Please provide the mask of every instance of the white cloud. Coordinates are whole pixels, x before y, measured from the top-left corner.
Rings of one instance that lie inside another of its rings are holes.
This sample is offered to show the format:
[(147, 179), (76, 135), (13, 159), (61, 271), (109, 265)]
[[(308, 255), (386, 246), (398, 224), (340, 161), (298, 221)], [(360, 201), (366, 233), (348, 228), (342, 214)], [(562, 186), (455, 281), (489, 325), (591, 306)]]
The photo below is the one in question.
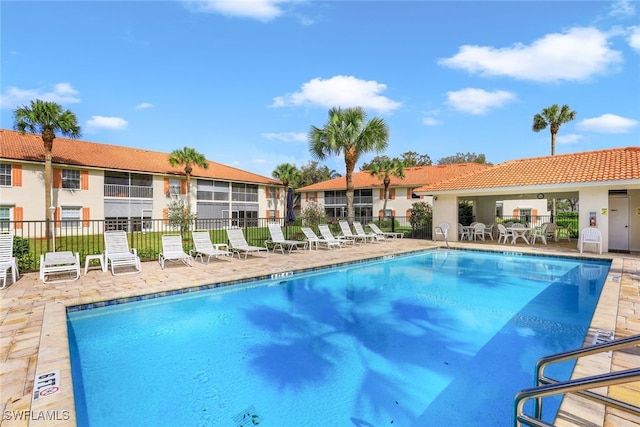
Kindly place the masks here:
[(441, 121), (433, 117), (422, 117), (424, 118), (420, 121), (424, 124), (428, 126), (435, 126), (440, 124), (441, 122)]
[(532, 81), (547, 82), (566, 80), (584, 81), (598, 74), (603, 73), (622, 62), (621, 52), (610, 49), (608, 39), (611, 35), (594, 28), (577, 28), (571, 29), (564, 33), (549, 34), (529, 45), (519, 43), (511, 47), (501, 48), (467, 45), (461, 47), (457, 55), (437, 61), (440, 65), (461, 69), (484, 76), (503, 76)]
[(150, 103), (146, 102), (144, 102), (139, 104), (134, 108), (139, 109), (146, 109), (154, 107), (154, 105)]
[(1, 98), (1, 107), (14, 109), (23, 105), (27, 105), (30, 101), (38, 99), (45, 101), (54, 102), (62, 105), (72, 103), (78, 103), (81, 101), (78, 96), (78, 91), (74, 89), (69, 83), (56, 83), (50, 90), (30, 89), (22, 89), (15, 87), (9, 87)]
[(447, 92), (447, 104), (457, 110), (469, 113), (475, 115), (481, 115), (487, 113), (489, 109), (501, 107), (506, 103), (515, 100), (516, 96), (509, 92), (500, 90), (492, 92), (486, 91), (482, 89), (471, 88), (467, 88), (457, 91)]
[(609, 14), (611, 16), (621, 16), (626, 17), (635, 15), (635, 7), (630, 0), (619, 0), (612, 3), (611, 10)]
[(253, 162), (259, 164), (267, 163), (266, 162), (266, 160), (264, 159), (254, 159)]
[(560, 134), (560, 132), (557, 136), (556, 141), (559, 144), (564, 144), (566, 145), (575, 144), (579, 142), (583, 139), (582, 135), (576, 134)]
[(90, 131), (101, 129), (120, 130), (124, 130), (128, 126), (128, 122), (122, 118), (118, 117), (92, 116), (92, 118), (86, 122), (86, 128)]
[(628, 40), (629, 44), (632, 48), (638, 52), (640, 52), (640, 26), (634, 26), (629, 29), (629, 33)]
[(633, 128), (638, 125), (638, 121), (613, 114), (604, 114), (598, 117), (585, 119), (576, 125), (576, 128), (581, 131), (586, 131), (600, 133), (627, 133)]
[(303, 133), (289, 132), (283, 132), (281, 133), (263, 133), (262, 136), (270, 140), (279, 140), (287, 142), (307, 142), (307, 134)]
[(266, 22), (278, 17), (282, 15), (283, 11), (279, 5), (288, 2), (283, 0), (198, 0), (194, 1), (188, 0), (184, 2), (187, 7), (194, 12), (215, 13), (230, 17), (248, 18)]
[(365, 109), (372, 109), (382, 113), (389, 112), (399, 108), (402, 104), (380, 95), (388, 86), (374, 81), (366, 81), (350, 76), (338, 75), (326, 80), (316, 78), (302, 85), (300, 91), (274, 98), (273, 107), (309, 105), (316, 105), (328, 108), (337, 107), (346, 108), (360, 106)]

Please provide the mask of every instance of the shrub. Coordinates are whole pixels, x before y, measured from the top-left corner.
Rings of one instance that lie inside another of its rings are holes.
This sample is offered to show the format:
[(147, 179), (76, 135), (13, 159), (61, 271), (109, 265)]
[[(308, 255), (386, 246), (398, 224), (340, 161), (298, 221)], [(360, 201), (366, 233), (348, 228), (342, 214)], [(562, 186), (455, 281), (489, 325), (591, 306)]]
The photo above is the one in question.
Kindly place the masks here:
[(327, 217), (326, 213), (321, 205), (315, 202), (310, 202), (301, 212), (302, 223), (307, 226), (311, 227), (315, 227), (319, 224), (327, 223)]

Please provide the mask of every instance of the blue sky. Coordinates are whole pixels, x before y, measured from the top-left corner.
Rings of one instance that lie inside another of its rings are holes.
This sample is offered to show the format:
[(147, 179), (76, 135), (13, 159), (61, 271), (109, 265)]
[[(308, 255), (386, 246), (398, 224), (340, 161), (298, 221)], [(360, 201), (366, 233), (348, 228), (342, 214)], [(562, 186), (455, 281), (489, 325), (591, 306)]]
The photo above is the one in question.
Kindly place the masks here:
[[(13, 110), (37, 98), (58, 102), (78, 115), (84, 140), (169, 152), (190, 145), (211, 160), (270, 177), (276, 165), (287, 162), (302, 166), (311, 160), (306, 136), (311, 125), (324, 126), (330, 107), (363, 106), (370, 117), (384, 118), (390, 129), (389, 147), (384, 154), (393, 157), (410, 150), (429, 155), (433, 161), (461, 152), (483, 153), (491, 163), (550, 154), (550, 133), (531, 131), (533, 116), (552, 104), (567, 104), (577, 112), (577, 119), (560, 127), (555, 154), (640, 145), (640, 4), (636, 1), (353, 1), (254, 0), (210, 1), (3, 1), (1, 5), (1, 128), (13, 128)], [(332, 158), (323, 163), (344, 175), (343, 158)], [(363, 155), (356, 168), (375, 155)]]

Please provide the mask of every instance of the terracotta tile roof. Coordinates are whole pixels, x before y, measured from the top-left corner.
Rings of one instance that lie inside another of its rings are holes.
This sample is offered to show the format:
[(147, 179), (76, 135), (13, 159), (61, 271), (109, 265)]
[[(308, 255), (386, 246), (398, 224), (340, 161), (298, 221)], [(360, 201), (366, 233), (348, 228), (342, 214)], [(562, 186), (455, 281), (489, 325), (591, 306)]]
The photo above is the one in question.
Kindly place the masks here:
[(622, 148), (522, 159), (505, 162), (488, 169), (479, 171), (473, 174), (427, 185), (416, 190), (422, 192), (437, 192), (446, 191), (530, 186), (578, 183), (587, 183), (630, 180), (640, 180), (640, 147)]
[[(183, 168), (179, 166), (173, 167), (168, 163), (169, 153), (165, 153), (134, 148), (56, 137), (53, 144), (53, 163), (103, 169), (143, 172), (158, 174), (180, 175), (184, 174)], [(0, 129), (0, 158), (5, 159), (38, 162), (44, 162), (44, 147), (40, 135), (28, 134), (21, 134), (15, 131)], [(195, 166), (192, 173), (192, 177), (273, 185), (282, 185), (281, 181), (208, 160), (209, 166), (206, 170)]]
[[(462, 176), (490, 168), (492, 166), (474, 163), (462, 163), (460, 164), (454, 164), (434, 166), (429, 166), (409, 167), (404, 169), (405, 178), (402, 179), (392, 176), (391, 179), (390, 187), (416, 187), (431, 184), (450, 179), (457, 176)], [(346, 189), (346, 177), (341, 177), (296, 189), (297, 192), (335, 190), (342, 190)], [(369, 171), (358, 171), (353, 174), (354, 189), (384, 187), (382, 180), (377, 177), (371, 176)]]

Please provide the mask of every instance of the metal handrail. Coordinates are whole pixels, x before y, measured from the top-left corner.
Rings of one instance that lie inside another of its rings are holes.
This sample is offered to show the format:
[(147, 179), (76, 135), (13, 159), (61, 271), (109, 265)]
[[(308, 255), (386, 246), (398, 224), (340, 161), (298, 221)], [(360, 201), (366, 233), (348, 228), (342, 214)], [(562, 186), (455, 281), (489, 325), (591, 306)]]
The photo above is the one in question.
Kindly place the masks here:
[[(526, 401), (532, 398), (539, 398), (572, 392), (580, 392), (592, 388), (626, 383), (634, 381), (640, 380), (640, 368), (632, 369), (599, 375), (539, 386), (523, 390), (516, 394), (514, 405), (514, 416), (515, 426), (519, 427), (525, 424), (531, 426), (553, 426), (541, 420), (538, 416), (531, 417), (521, 412)], [(640, 407), (626, 403), (620, 401), (625, 405), (615, 405), (620, 409), (630, 412), (634, 412), (640, 415)]]
[[(517, 426), (524, 421), (527, 425), (540, 426), (549, 426), (541, 420), (542, 406), (542, 398), (549, 395), (558, 394), (563, 394), (574, 391), (581, 396), (629, 412), (640, 414), (640, 407), (587, 390), (595, 386), (607, 386), (640, 379), (640, 368), (599, 375), (568, 381), (558, 381), (544, 375), (544, 370), (549, 364), (569, 360), (575, 358), (629, 347), (640, 343), (640, 335), (632, 336), (611, 341), (551, 355), (540, 358), (536, 364), (536, 371), (537, 387), (524, 390), (517, 394), (514, 407), (515, 413), (514, 419)], [(531, 398), (536, 398), (533, 418), (522, 413), (523, 402)]]

